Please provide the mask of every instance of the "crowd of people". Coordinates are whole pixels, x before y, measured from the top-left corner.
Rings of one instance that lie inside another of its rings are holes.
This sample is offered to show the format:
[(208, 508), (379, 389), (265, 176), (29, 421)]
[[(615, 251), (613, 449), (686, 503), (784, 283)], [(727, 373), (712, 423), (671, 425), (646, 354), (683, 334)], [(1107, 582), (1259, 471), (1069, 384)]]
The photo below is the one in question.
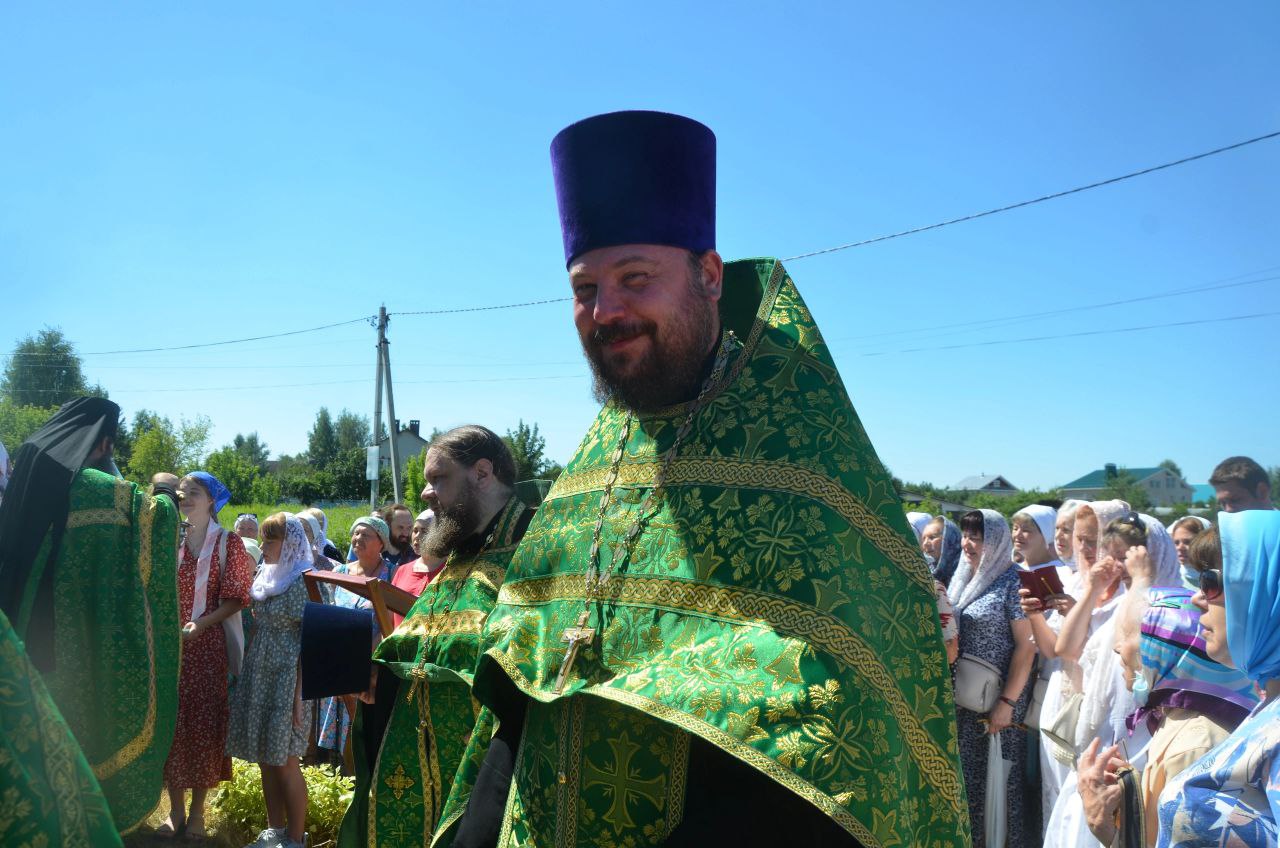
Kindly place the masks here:
[(170, 797), (159, 838), (201, 838), (210, 789), (231, 777), (231, 758), (259, 763), (266, 814), (254, 848), (307, 846), (307, 756), (355, 775), (339, 846), (774, 846), (1276, 846), (1280, 804), (1280, 522), (1263, 469), (1243, 456), (1224, 461), (1211, 477), (1222, 513), (1164, 524), (1118, 500), (1031, 504), (1010, 517), (982, 509), (951, 515), (905, 514), (795, 283), (777, 259), (724, 262), (715, 250), (715, 135), (696, 120), (661, 113), (620, 111), (566, 127), (550, 147), (576, 327), (603, 407), (546, 497), (523, 499), (510, 449), (490, 428), (466, 424), (435, 437), (425, 455), (423, 515), (396, 504), (353, 521), (344, 558), (322, 510), (221, 518), (234, 495), (210, 473), (159, 474), (146, 486), (121, 479), (111, 457), (120, 407), (104, 398), (78, 398), (63, 407), (18, 450), (0, 513), (0, 844), (118, 845)]
[[(996, 840), (1007, 846), (1155, 846), (1163, 827), (1167, 845), (1272, 845), (1280, 799), (1280, 723), (1268, 726), (1258, 705), (1276, 694), (1280, 681), (1255, 660), (1243, 671), (1242, 657), (1265, 649), (1240, 635), (1241, 656), (1230, 654), (1223, 580), (1255, 581), (1275, 566), (1280, 550), (1255, 547), (1280, 541), (1266, 470), (1248, 457), (1230, 457), (1217, 467), (1211, 479), (1222, 511), (1218, 524), (1196, 514), (1181, 517), (1167, 525), (1119, 500), (1050, 502), (1028, 506), (1006, 520), (998, 511), (974, 510), (952, 519), (918, 512), (908, 516), (936, 582), (941, 627), (952, 663), (958, 736), (975, 846)], [(1257, 629), (1259, 616), (1275, 629), (1275, 586), (1236, 613), (1235, 629)], [(1211, 753), (1237, 768), (1199, 778), (1193, 767)]]

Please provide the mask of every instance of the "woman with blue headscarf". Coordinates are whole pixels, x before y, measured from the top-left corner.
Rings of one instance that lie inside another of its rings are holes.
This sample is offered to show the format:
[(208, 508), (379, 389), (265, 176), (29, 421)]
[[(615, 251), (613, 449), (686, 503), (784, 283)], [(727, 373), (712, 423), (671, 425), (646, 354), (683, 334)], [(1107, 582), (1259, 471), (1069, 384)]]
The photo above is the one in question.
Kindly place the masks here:
[(1218, 514), (1222, 569), (1207, 569), (1201, 573), (1201, 589), (1192, 600), (1202, 611), (1201, 621), (1207, 655), (1226, 665), (1231, 665), (1257, 684), (1265, 698), (1232, 735), (1168, 784), (1159, 798), (1159, 848), (1230, 845), (1248, 848), (1277, 845), (1280, 840), (1280, 696), (1280, 560), (1280, 511), (1246, 511)]
[[(1193, 591), (1180, 587), (1133, 592), (1125, 601), (1117, 628), (1116, 649), (1120, 656), (1125, 680), (1138, 707), (1127, 719), (1131, 735), (1144, 726), (1151, 734), (1139, 775), (1120, 755), (1119, 745), (1099, 752), (1100, 740), (1093, 743), (1079, 759), (1079, 785), (1091, 831), (1103, 844), (1110, 844), (1119, 832), (1121, 848), (1150, 848), (1157, 838), (1157, 801), (1165, 785), (1230, 735), (1259, 702), (1252, 682), (1241, 673), (1206, 656), (1200, 611), (1192, 602)], [(1143, 757), (1140, 751), (1129, 754), (1135, 761)], [(1115, 821), (1116, 811), (1122, 811), (1120, 822)], [(1121, 793), (1111, 788), (1120, 783)]]
[[(177, 488), (185, 532), (179, 553), (178, 594), (183, 646), (178, 689), (178, 714), (174, 738), (164, 771), (170, 803), (170, 816), (157, 833), (171, 837), (181, 832), (193, 838), (204, 837), (204, 804), (208, 789), (231, 778), (231, 762), (224, 751), (229, 721), (228, 677), (238, 672), (243, 653), (243, 633), (237, 615), (249, 603), (254, 564), (237, 535), (218, 526), (217, 512), (229, 502), (232, 494), (214, 475), (198, 470), (184, 477)], [(191, 811), (185, 810), (185, 790), (191, 789)]]

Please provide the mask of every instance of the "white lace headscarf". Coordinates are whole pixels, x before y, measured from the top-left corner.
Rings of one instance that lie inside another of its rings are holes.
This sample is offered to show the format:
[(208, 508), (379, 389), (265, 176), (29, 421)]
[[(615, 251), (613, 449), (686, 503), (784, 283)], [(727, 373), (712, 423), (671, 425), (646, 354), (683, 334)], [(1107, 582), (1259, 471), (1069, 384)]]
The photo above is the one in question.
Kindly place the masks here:
[(331, 544), (327, 537), (327, 516), (325, 512), (319, 508), (313, 507), (306, 512), (316, 518), (319, 524), (319, 533), (316, 542), (317, 550), (323, 555), (324, 550)]
[(1146, 514), (1139, 514), (1146, 528), (1148, 557), (1154, 571), (1153, 587), (1175, 587), (1181, 585), (1181, 574), (1175, 546), (1170, 533), (1156, 518)]
[(285, 537), (282, 543), (277, 563), (264, 562), (259, 568), (250, 589), (251, 598), (259, 602), (280, 594), (290, 587), (303, 573), (313, 568), (313, 554), (304, 529), (297, 516), (286, 516), (285, 527)]
[[(1105, 745), (1116, 739), (1116, 729), (1112, 716), (1133, 701), (1124, 684), (1119, 659), (1114, 650), (1116, 615), (1126, 588), (1121, 582), (1112, 598), (1092, 613), (1094, 621), (1079, 662), (1082, 672), (1082, 700), (1075, 740), (1077, 753), (1083, 751), (1095, 737), (1103, 736)], [(1077, 522), (1085, 512), (1094, 513), (1098, 523), (1098, 539), (1097, 560), (1106, 557), (1100, 540), (1110, 522), (1131, 512), (1129, 504), (1121, 500), (1091, 502), (1080, 507), (1076, 514)]]
[(999, 512), (982, 508), (983, 524), (983, 543), (979, 562), (974, 564), (965, 553), (961, 555), (960, 563), (949, 584), (948, 595), (957, 613), (981, 596), (993, 582), (1013, 566), (1011, 534), (1007, 521)]

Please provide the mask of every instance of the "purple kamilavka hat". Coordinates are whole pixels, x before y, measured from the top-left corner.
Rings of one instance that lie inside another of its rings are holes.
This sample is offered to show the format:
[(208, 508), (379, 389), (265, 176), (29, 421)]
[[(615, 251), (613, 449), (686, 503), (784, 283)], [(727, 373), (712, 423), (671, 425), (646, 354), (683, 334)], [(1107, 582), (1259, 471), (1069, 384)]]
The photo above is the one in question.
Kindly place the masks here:
[(551, 142), (551, 156), (567, 266), (577, 256), (597, 248), (628, 244), (658, 244), (685, 248), (698, 253), (715, 248), (716, 139), (709, 127), (680, 115), (649, 111), (622, 111), (590, 117), (564, 128)]

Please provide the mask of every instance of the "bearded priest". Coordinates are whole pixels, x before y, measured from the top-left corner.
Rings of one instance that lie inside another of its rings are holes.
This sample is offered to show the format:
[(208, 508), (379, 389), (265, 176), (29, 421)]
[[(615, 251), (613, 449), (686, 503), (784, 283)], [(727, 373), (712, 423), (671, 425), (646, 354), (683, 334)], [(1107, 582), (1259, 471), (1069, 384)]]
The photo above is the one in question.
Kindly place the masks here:
[[(505, 442), (492, 431), (479, 425), (463, 425), (434, 438), (423, 463), (426, 487), (421, 495), (434, 510), (435, 521), (420, 542), (424, 562), (431, 563), (431, 577), (401, 624), (372, 653), (377, 672), (373, 703), (360, 704), (353, 730), (353, 751), (357, 772), (355, 791), (339, 835), (339, 846), (422, 846), (437, 826), (448, 798), (460, 813), (493, 727), (492, 714), (470, 698), (470, 678), (478, 657), (482, 623), (492, 607), (508, 561), (534, 514), (515, 494), (516, 465)], [(464, 774), (457, 796), (452, 795), (457, 772)], [(475, 743), (466, 762), (462, 757), (472, 739)], [(355, 675), (368, 675), (367, 661)]]
[(715, 248), (715, 136), (689, 118), (653, 112), (621, 112), (589, 118), (560, 132), (550, 146), (574, 316), (603, 408), (539, 510), (510, 564), (485, 630), (472, 692), (499, 720), (462, 818), (436, 842), (471, 846), (969, 845), (969, 826), (955, 738), (954, 711), (933, 585), (888, 474), (867, 438), (817, 326), (786, 269), (774, 258), (723, 263)]

